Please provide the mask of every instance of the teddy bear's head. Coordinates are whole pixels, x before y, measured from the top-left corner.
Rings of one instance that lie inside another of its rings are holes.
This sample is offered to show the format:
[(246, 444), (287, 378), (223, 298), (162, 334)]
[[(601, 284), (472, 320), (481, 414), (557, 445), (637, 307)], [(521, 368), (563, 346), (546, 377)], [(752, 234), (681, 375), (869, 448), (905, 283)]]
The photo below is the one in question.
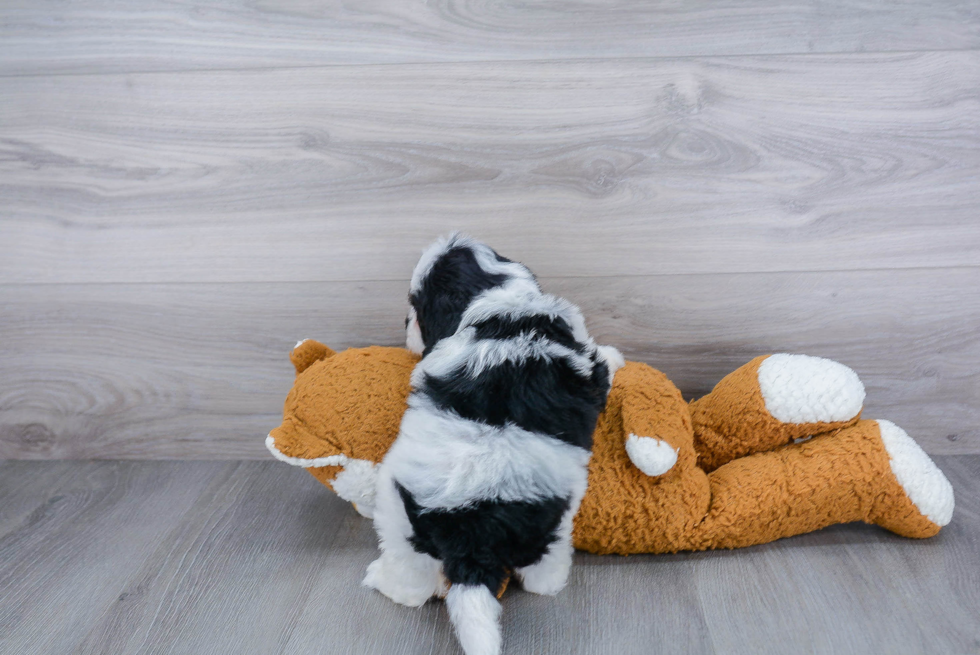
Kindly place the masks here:
[(384, 347), (353, 348), (337, 353), (315, 341), (307, 340), (297, 344), (290, 356), (297, 372), (295, 383), (285, 402), (283, 422), (268, 435), (265, 444), (275, 457), (285, 462), (306, 468), (319, 480), (333, 489), (339, 496), (353, 503), (359, 512), (370, 517), (373, 510), (375, 469), (396, 437), (410, 390), (410, 374), (419, 357), (404, 349)]

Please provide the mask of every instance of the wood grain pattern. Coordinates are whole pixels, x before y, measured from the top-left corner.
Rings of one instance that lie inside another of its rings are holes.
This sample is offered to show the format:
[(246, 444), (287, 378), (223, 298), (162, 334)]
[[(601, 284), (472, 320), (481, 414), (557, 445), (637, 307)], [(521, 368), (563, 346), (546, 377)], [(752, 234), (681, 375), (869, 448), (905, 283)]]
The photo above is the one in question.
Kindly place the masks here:
[(306, 69), (158, 74), (8, 77), (0, 79), (0, 280), (11, 282), (99, 282), (405, 280), (421, 248), (437, 234), (456, 227), (471, 231), (546, 276), (615, 276), (648, 274), (969, 266), (980, 264), (980, 106), (980, 51), (899, 54), (320, 67)]
[[(281, 406), (294, 374), (286, 356), (298, 338), (314, 337), (335, 347), (402, 344), (407, 282), (260, 284), (0, 285), (0, 440), (0, 458), (267, 458), (261, 439), (281, 418)], [(980, 453), (980, 295), (980, 268), (883, 271), (721, 275), (675, 275), (614, 279), (544, 278), (543, 287), (580, 304), (598, 341), (619, 346), (628, 357), (663, 369), (690, 398), (707, 392), (724, 375), (758, 354), (781, 351), (810, 353), (843, 361), (858, 371), (868, 388), (866, 416), (891, 419), (908, 430), (930, 453)]]
[[(0, 457), (263, 458), (261, 437), (275, 423), (292, 375), (285, 356), (295, 337), (314, 336), (337, 346), (399, 342), (405, 283), (419, 251), (436, 234), (463, 228), (531, 266), (553, 289), (583, 305), (598, 338), (666, 371), (689, 396), (704, 394), (719, 377), (761, 351), (802, 351), (843, 360), (858, 370), (869, 386), (868, 412), (905, 425), (932, 453), (980, 453), (980, 311), (976, 294), (980, 265), (980, 13), (970, 0), (797, 2), (776, 7), (758, 0), (669, 4), (626, 1), (526, 3), (474, 1), (326, 3), (304, 0), (220, 0), (210, 4), (90, 0), (52, 5), (12, 0), (0, 14)], [(0, 522), (19, 521), (25, 507), (14, 497)]]
[[(303, 472), (276, 462), (8, 462), (0, 464), (0, 498), (19, 493), (22, 505), (34, 504), (28, 518), (4, 526), (0, 538), (5, 593), (0, 596), (0, 647), (4, 652), (145, 653), (370, 653), (459, 655), (442, 602), (430, 602), (420, 609), (403, 608), (358, 585), (366, 566), (378, 553), (371, 524)], [(980, 455), (936, 458), (958, 494), (953, 522), (932, 540), (907, 540), (871, 526), (852, 524), (736, 551), (624, 557), (577, 554), (568, 587), (553, 599), (510, 589), (503, 599), (504, 645), (507, 653), (619, 655), (706, 653), (722, 654), (807, 652), (924, 654), (977, 652), (980, 641)]]
[(808, 1), (775, 4), (761, 0), (723, 0), (711, 2), (653, 3), (628, 0), (535, 3), (446, 0), (435, 2), (380, 0), (350, 4), (292, 0), (224, 0), (207, 4), (92, 0), (51, 6), (25, 0), (5, 1), (0, 22), (0, 75), (50, 73), (300, 66), (344, 64), (670, 56), (969, 49), (980, 47), (980, 15), (970, 0), (862, 2), (856, 0)]
[[(159, 541), (178, 524), (209, 482), (195, 473), (194, 464), (179, 468), (128, 463), (69, 464), (53, 463), (50, 469), (26, 469), (6, 462), (0, 468), (0, 499), (24, 493), (14, 487), (23, 470), (42, 477), (50, 486), (34, 496), (34, 508), (17, 522), (7, 522), (0, 543), (0, 585), (5, 590), (0, 601), (0, 650), (5, 652), (70, 653), (86, 629), (97, 622), (104, 609), (118, 598), (121, 586), (135, 573), (142, 559), (156, 551)], [(228, 470), (234, 465), (220, 464), (211, 468)]]

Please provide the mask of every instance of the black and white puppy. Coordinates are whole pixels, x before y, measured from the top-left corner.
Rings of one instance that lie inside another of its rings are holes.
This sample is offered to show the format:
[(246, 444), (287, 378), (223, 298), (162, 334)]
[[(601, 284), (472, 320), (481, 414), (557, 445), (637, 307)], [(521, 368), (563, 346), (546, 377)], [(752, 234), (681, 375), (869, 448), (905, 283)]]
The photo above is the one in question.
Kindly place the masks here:
[(466, 655), (494, 655), (500, 651), (498, 591), (511, 573), (520, 578), (526, 591), (553, 595), (565, 586), (572, 560), (571, 524), (586, 488), (592, 434), (609, 392), (612, 375), (624, 362), (615, 348), (597, 346), (587, 332), (580, 310), (569, 302), (542, 292), (528, 268), (469, 238), (455, 234), (434, 243), (424, 253), (412, 276), (407, 334), (407, 347), (424, 356), (412, 373), (412, 390), (398, 436), (380, 466), (374, 519), (383, 555), (369, 566), (364, 583), (400, 603), (417, 607), (434, 595), (445, 595), (451, 619)]

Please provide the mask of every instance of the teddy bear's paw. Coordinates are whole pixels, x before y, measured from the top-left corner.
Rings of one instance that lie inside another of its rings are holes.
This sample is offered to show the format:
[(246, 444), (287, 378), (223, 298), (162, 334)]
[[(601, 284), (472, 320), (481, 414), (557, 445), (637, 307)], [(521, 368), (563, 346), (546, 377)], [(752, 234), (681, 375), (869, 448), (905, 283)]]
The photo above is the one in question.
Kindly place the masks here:
[(638, 436), (631, 433), (627, 439), (625, 446), (628, 456), (635, 466), (648, 476), (655, 477), (667, 473), (677, 461), (678, 451), (674, 449), (666, 442), (656, 438)]
[[(445, 581), (440, 575), (438, 567), (433, 567), (430, 562), (411, 561), (407, 559), (398, 562), (386, 552), (382, 556), (369, 565), (362, 585), (376, 590), (395, 602), (410, 607), (420, 607), (434, 595), (441, 591)], [(427, 558), (433, 562), (432, 558)]]
[(760, 364), (758, 372), (758, 384), (768, 412), (780, 422), (797, 424), (848, 421), (857, 416), (862, 409), (865, 393), (863, 385), (855, 372), (842, 364), (829, 359), (793, 354), (776, 354), (768, 357)]
[(954, 508), (954, 493), (950, 483), (941, 471), (921, 448), (902, 428), (886, 420), (877, 421), (882, 441), (889, 457), (891, 470), (908, 497), (922, 515), (941, 528), (950, 522)]

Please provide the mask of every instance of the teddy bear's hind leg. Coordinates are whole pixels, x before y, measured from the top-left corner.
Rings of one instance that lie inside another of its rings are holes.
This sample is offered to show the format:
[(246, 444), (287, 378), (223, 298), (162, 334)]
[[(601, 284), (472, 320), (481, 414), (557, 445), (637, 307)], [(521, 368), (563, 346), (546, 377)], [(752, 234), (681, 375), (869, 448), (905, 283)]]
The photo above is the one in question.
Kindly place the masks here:
[(803, 355), (778, 354), (757, 358), (725, 377), (710, 394), (692, 403), (691, 410), (699, 465), (708, 472), (738, 457), (773, 449), (798, 439), (835, 430), (856, 423), (866, 394), (863, 385), (853, 370), (835, 361)]
[(903, 536), (917, 538), (933, 536), (950, 518), (953, 504), (952, 489), (940, 471), (903, 431), (887, 422), (861, 421), (834, 434), (825, 434), (772, 451), (737, 459), (708, 474), (711, 496), (709, 513), (692, 532), (692, 542), (681, 547), (693, 549), (742, 547), (809, 532), (834, 524), (861, 521), (878, 525)]

